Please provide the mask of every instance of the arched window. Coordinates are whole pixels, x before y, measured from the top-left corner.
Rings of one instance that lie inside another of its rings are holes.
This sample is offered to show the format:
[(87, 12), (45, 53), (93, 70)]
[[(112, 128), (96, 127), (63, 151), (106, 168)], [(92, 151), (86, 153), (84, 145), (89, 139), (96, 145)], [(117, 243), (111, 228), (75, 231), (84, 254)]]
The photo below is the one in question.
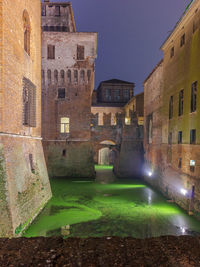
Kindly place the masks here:
[(78, 70), (74, 70), (74, 83), (78, 83)]
[(91, 70), (87, 70), (87, 76), (88, 82), (90, 82), (91, 76)]
[(68, 70), (67, 73), (67, 82), (70, 83), (71, 83), (71, 70)]
[(64, 70), (61, 70), (60, 72), (61, 80), (61, 84), (64, 84), (65, 80), (65, 74)]
[(81, 70), (80, 75), (80, 82), (83, 83), (85, 82), (85, 71), (83, 70)]
[(51, 70), (49, 70), (47, 71), (48, 85), (52, 84), (51, 83)]
[(28, 53), (26, 54), (30, 55), (30, 31), (31, 33), (30, 25), (30, 21), (28, 13), (25, 9), (23, 13), (24, 33), (24, 50)]
[(54, 83), (57, 84), (58, 82), (58, 71), (56, 70), (54, 70)]

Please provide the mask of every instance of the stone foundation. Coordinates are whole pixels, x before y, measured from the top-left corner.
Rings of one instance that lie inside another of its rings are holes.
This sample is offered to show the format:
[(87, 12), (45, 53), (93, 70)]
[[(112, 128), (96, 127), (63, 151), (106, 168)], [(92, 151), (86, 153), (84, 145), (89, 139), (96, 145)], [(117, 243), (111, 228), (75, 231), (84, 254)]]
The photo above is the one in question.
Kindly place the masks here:
[(50, 178), (51, 177), (95, 177), (94, 163), (93, 158), (93, 151), (92, 146), (90, 142), (61, 142), (57, 141), (53, 142), (43, 141), (43, 145), (44, 147), (47, 166)]
[(51, 191), (47, 172), (40, 138), (24, 137), (23, 136), (1, 135), (0, 138), (0, 201), (0, 236), (5, 237), (19, 236), (28, 226), (34, 218), (38, 215), (40, 211), (51, 197)]
[[(154, 166), (151, 162), (146, 161), (144, 167), (145, 174), (144, 176), (144, 180), (153, 187), (162, 193), (167, 199), (171, 200), (179, 205), (180, 207), (193, 214), (200, 219), (200, 198), (199, 194), (200, 182), (196, 179), (190, 175), (179, 172), (170, 166), (166, 167), (162, 169)], [(193, 184), (195, 188), (193, 201), (191, 201), (192, 197), (192, 188)], [(187, 190), (185, 196), (181, 191), (181, 189)], [(149, 169), (152, 173), (152, 176), (148, 176)]]

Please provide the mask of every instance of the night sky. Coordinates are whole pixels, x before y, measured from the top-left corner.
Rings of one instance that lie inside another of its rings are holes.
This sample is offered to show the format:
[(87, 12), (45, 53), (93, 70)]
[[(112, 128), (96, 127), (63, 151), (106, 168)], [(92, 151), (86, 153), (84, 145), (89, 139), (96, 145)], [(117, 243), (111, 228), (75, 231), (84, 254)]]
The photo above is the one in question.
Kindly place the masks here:
[[(98, 55), (96, 60), (95, 89), (101, 81), (114, 78), (136, 83), (135, 93), (143, 92), (143, 87), (142, 83), (162, 57), (162, 53), (159, 48), (177, 22), (191, 0), (71, 0), (74, 13), (77, 31), (85, 31), (98, 32)], [(54, 1), (60, 2), (63, 0), (53, 0)]]

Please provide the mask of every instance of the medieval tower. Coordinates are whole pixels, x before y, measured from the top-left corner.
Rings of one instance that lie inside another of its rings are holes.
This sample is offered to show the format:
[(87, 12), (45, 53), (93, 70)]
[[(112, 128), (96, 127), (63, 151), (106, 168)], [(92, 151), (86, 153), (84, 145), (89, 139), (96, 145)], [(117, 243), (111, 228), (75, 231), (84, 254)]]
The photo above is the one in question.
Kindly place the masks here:
[(90, 127), (91, 105), (92, 92), (94, 87), (94, 61), (96, 57), (97, 37), (97, 33), (83, 32), (76, 32), (76, 30), (71, 2), (56, 2), (44, 1), (42, 4), (42, 126), (43, 146), (48, 170), (50, 176), (83, 177), (90, 177), (94, 176), (93, 153), (90, 138)]
[(44, 158), (41, 140), (41, 36), (41, 28), (39, 16), (41, 9), (41, 5), (40, 0), (18, 0), (12, 1), (0, 0), (0, 212), (0, 236), (9, 237), (18, 235), (23, 231), (39, 212), (51, 196), (51, 193), (47, 171)]

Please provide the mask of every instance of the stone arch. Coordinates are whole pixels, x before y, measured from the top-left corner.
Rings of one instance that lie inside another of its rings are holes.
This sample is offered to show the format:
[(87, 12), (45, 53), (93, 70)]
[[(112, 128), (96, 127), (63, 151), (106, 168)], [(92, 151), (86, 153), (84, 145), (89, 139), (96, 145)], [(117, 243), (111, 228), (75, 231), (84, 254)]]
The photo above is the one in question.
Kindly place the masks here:
[(82, 70), (80, 72), (80, 82), (83, 83), (85, 82), (85, 72), (86, 71)]
[(27, 10), (24, 10), (23, 13), (23, 19), (24, 41), (24, 49), (29, 56), (30, 54), (30, 37), (31, 33), (30, 18), (28, 13)]
[(112, 140), (104, 140), (100, 142), (98, 146), (98, 164), (101, 165), (113, 165), (114, 163), (114, 158), (113, 147), (117, 144)]
[(60, 72), (61, 84), (63, 85), (65, 82), (65, 74), (64, 70), (61, 70)]
[(87, 70), (87, 79), (89, 83), (91, 79), (91, 70)]
[(58, 82), (58, 70), (54, 70), (54, 83), (57, 84)]
[(51, 83), (51, 70), (48, 69), (47, 72), (48, 85), (52, 84)]
[(71, 72), (70, 68), (67, 72), (67, 81), (70, 85), (71, 81)]
[(74, 83), (78, 83), (78, 70), (74, 70)]

